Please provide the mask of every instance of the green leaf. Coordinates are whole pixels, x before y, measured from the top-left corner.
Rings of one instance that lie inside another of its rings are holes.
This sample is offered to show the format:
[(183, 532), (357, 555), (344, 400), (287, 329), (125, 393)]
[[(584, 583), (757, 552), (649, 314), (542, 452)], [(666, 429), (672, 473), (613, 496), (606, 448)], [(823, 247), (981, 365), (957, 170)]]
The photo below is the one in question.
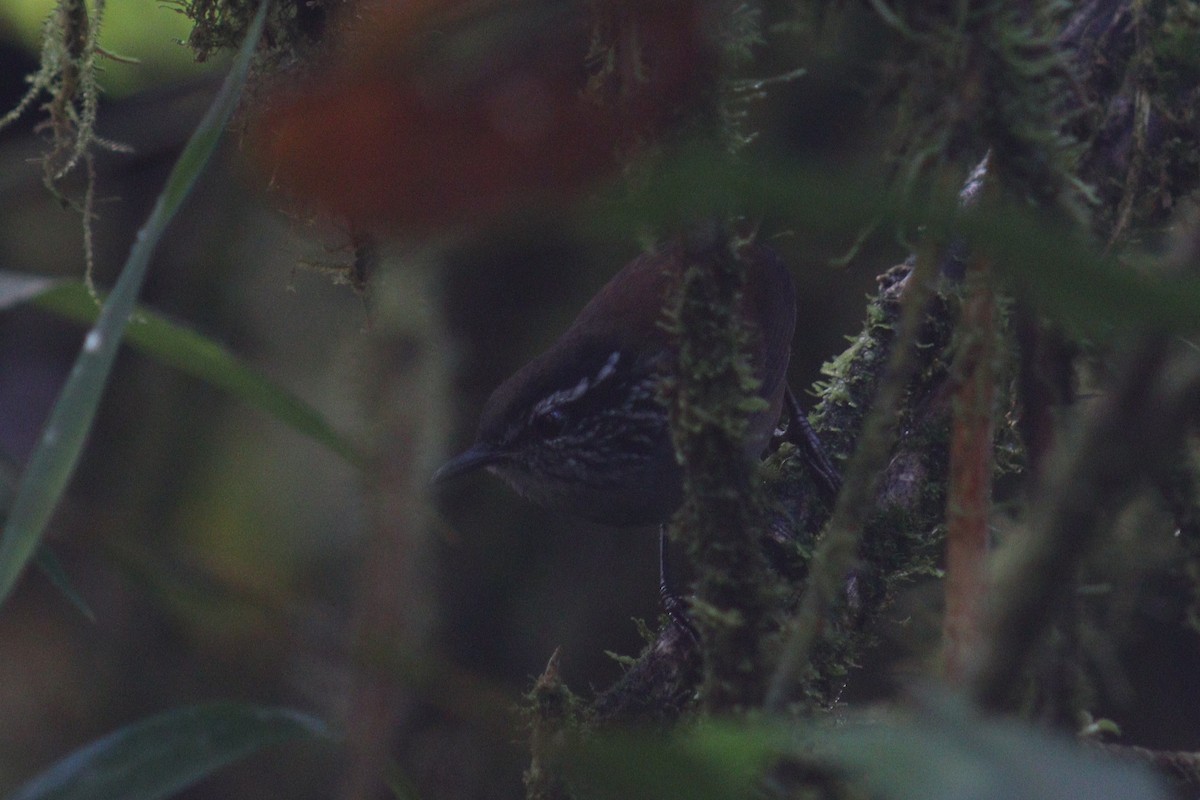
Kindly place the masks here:
[(17, 471), (15, 466), (5, 457), (4, 453), (0, 451), (0, 519), (4, 518), (7, 514), (15, 493), (15, 485), (17, 481)]
[(148, 219), (138, 234), (113, 290), (101, 310), (96, 325), (88, 332), (83, 346), (25, 470), (0, 539), (0, 603), (8, 596), (25, 566), (37, 550), (41, 535), (77, 463), (155, 248), (210, 157), (237, 103), (265, 18), (269, 0), (263, 1), (218, 95), (186, 145)]
[(672, 735), (643, 732), (609, 732), (592, 735), (565, 753), (564, 766), (574, 788), (584, 795), (629, 800), (675, 798), (718, 800), (760, 796), (764, 780), (769, 780), (769, 766), (783, 759), (824, 774), (841, 774), (866, 786), (871, 796), (896, 800), (1057, 800), (1076, 797), (1092, 800), (1168, 800), (1169, 795), (1155, 775), (1143, 766), (1110, 758), (1059, 736), (1021, 722), (981, 717), (953, 697), (931, 695), (916, 709), (906, 713), (850, 715), (834, 724), (788, 723), (766, 719), (738, 723), (710, 721)]
[(611, 732), (590, 737), (569, 754), (567, 768), (574, 784), (587, 789), (585, 795), (627, 799), (633, 798), (688, 798), (692, 800), (729, 800), (750, 796), (757, 786), (767, 765), (785, 749), (789, 740), (778, 725), (741, 725), (725, 722), (708, 721), (694, 729), (674, 737), (652, 732)]
[(330, 738), (323, 722), (294, 710), (219, 703), (173, 710), (120, 729), (72, 753), (45, 772), (23, 785), (7, 800), (151, 800), (167, 797), (193, 784), (217, 770), (262, 748), (296, 739)]
[(982, 253), (993, 258), (1015, 288), (1038, 304), (1041, 310), (1082, 334), (1104, 338), (1122, 329), (1187, 332), (1200, 329), (1200, 278), (1185, 274), (1155, 274), (1120, 263), (1114, 258), (1102, 255), (1063, 226), (1039, 218), (1029, 210), (1010, 203), (963, 217), (960, 228)]
[(1067, 739), (1015, 721), (985, 719), (969, 711), (965, 705), (939, 696), (911, 717), (894, 719), (888, 724), (856, 722), (830, 730), (815, 738), (817, 752), (852, 775), (858, 775), (877, 796), (901, 800), (1056, 800), (1073, 797), (1094, 800), (1167, 800), (1170, 796), (1151, 772), (1142, 766), (1104, 757)]
[[(59, 591), (90, 621), (95, 621), (95, 616), (90, 607), (72, 584), (54, 553), (45, 543), (40, 543), (34, 558), (35, 563)], [(0, 452), (0, 522), (6, 519), (15, 491), (17, 476), (16, 467)], [(0, 308), (3, 308), (3, 276), (0, 274)]]
[[(362, 467), (362, 456), (351, 442), (332, 427), (322, 414), (291, 393), (270, 381), (248, 366), (220, 344), (193, 330), (139, 306), (134, 315), (136, 323), (127, 329), (125, 339), (130, 346), (155, 360), (226, 391), (243, 402), (264, 412), (323, 445), (355, 466)], [(81, 282), (57, 281), (0, 270), (0, 310), (21, 302), (28, 302), (72, 321), (88, 325), (98, 317), (97, 306)]]
[(36, 565), (48, 579), (85, 618), (92, 622), (96, 619), (95, 614), (83, 597), (74, 587), (57, 557), (51, 549), (44, 542), (39, 545), (34, 557), (34, 561)]
[(964, 213), (951, 186), (905, 194), (891, 190), (878, 174), (856, 169), (821, 169), (790, 156), (766, 151), (733, 158), (719, 148), (698, 143), (683, 147), (653, 164), (653, 173), (630, 191), (611, 191), (587, 208), (586, 219), (600, 230), (638, 230), (649, 221), (657, 228), (674, 229), (713, 215), (777, 219), (807, 234), (854, 240), (865, 229), (896, 227), (915, 236), (918, 230), (941, 241), (960, 235), (974, 252), (991, 258), (1009, 281), (1011, 289), (1035, 302), (1044, 312), (1081, 333), (1100, 338), (1128, 329), (1186, 332), (1200, 330), (1200, 277), (1181, 274), (1166, 275), (1136, 270), (1105, 254), (1066, 220), (1003, 197), (990, 198), (974, 210)]

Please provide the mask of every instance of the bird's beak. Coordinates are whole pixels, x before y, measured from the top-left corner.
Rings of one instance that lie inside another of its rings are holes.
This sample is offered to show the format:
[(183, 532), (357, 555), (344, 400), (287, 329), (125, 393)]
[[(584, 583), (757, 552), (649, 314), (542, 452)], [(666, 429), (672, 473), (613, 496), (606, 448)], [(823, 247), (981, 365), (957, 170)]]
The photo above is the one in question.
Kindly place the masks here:
[(431, 480), (431, 484), (439, 484), (465, 473), (496, 463), (500, 460), (500, 455), (493, 449), (481, 443), (477, 443), (448, 461), (435, 472)]

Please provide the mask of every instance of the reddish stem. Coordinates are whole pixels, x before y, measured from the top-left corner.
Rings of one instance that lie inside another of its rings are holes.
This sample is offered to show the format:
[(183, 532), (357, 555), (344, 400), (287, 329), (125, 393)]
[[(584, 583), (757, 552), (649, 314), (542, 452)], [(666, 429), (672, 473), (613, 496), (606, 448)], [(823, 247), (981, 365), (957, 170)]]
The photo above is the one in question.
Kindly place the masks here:
[(988, 528), (991, 505), (992, 448), (994, 427), (996, 338), (995, 304), (989, 278), (989, 264), (978, 258), (967, 268), (966, 295), (960, 329), (962, 338), (957, 367), (960, 380), (954, 395), (948, 495), (945, 597), (946, 606), (943, 628), (945, 678), (952, 683), (960, 683), (969, 669), (981, 637), (980, 626), (987, 589), (985, 562), (988, 546)]

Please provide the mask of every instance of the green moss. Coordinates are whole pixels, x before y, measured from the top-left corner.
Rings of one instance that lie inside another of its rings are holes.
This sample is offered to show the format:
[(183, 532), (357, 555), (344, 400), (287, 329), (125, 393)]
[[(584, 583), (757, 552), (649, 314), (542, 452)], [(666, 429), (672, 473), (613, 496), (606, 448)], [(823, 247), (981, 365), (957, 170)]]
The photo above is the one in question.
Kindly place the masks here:
[[(886, 608), (901, 589), (919, 579), (939, 575), (938, 564), (943, 545), (949, 445), (949, 409), (945, 397), (959, 300), (952, 288), (933, 297), (918, 340), (921, 368), (909, 385), (898, 428), (902, 432), (887, 469), (901, 474), (884, 476), (878, 509), (865, 523), (857, 555), (857, 563), (833, 609), (831, 619), (811, 653), (811, 660), (799, 687), (804, 706), (813, 709), (826, 707), (837, 698), (846, 677), (873, 642), (869, 624)], [(863, 412), (872, 402), (882, 367), (893, 341), (900, 309), (896, 299), (908, 268), (897, 268), (885, 279), (881, 294), (872, 301), (867, 323), (845, 352), (826, 366), (829, 378), (812, 419), (817, 430), (841, 454), (854, 447)], [(798, 584), (803, 586), (812, 540), (796, 530), (796, 541), (810, 544), (795, 550), (800, 562)], [(769, 467), (788, 480), (793, 479), (790, 451)]]
[[(263, 39), (265, 44), (259, 55), (261, 62), (275, 68), (299, 63), (309, 56), (324, 32), (328, 13), (342, 4), (340, 0), (281, 0), (272, 3)], [(187, 41), (199, 61), (204, 61), (215, 52), (238, 47), (259, 5), (258, 0), (172, 0), (195, 25)]]
[(581, 722), (583, 705), (561, 679), (558, 668), (559, 651), (555, 651), (545, 670), (525, 697), (521, 710), (528, 724), (531, 756), (530, 765), (523, 775), (527, 800), (565, 800), (573, 796), (561, 774), (561, 759), (568, 742), (581, 734), (584, 726)]
[[(81, 214), (85, 263), (84, 281), (95, 298), (93, 275), (94, 260), (93, 241), (94, 202), (96, 186), (95, 153), (99, 151), (130, 153), (128, 146), (100, 137), (95, 130), (101, 89), (98, 81), (102, 51), (99, 40), (103, 20), (104, 2), (96, 2), (91, 13), (86, 0), (58, 0), (55, 9), (44, 22), (39, 69), (25, 78), (30, 87), (13, 108), (0, 117), (0, 131), (12, 124), (32, 107), (45, 114), (34, 130), (48, 132), (49, 143), (41, 158), (44, 187), (61, 202)], [(67, 177), (78, 169), (83, 175), (84, 188), (81, 197), (65, 195), (60, 188)], [(36, 107), (37, 101), (44, 97), (46, 102)]]
[(900, 192), (908, 194), (947, 178), (957, 180), (989, 150), (993, 156), (991, 175), (1005, 190), (1044, 207), (1060, 209), (1083, 220), (1092, 194), (1076, 174), (1081, 146), (1068, 132), (1077, 111), (1069, 65), (1056, 46), (1055, 37), (1071, 4), (1055, 0), (1043, 0), (1018, 5), (995, 0), (974, 3), (933, 4), (910, 0), (887, 4), (893, 12), (883, 20), (893, 33), (880, 66), (895, 82), (879, 88), (881, 100), (898, 96), (889, 150)]
[(1193, 90), (1200, 82), (1200, 3), (1190, 0), (1169, 4), (1157, 35), (1150, 44), (1156, 75), (1163, 90), (1169, 92)]
[[(823, 365), (821, 371), (824, 378), (813, 387), (820, 399), (811, 422), (821, 432), (826, 445), (837, 458), (845, 458), (853, 449), (864, 418), (874, 397), (895, 332), (900, 313), (898, 298), (894, 293), (880, 292), (867, 306), (866, 322), (861, 332), (851, 339), (848, 348)], [(884, 280), (898, 281), (907, 271), (907, 267), (897, 267)]]

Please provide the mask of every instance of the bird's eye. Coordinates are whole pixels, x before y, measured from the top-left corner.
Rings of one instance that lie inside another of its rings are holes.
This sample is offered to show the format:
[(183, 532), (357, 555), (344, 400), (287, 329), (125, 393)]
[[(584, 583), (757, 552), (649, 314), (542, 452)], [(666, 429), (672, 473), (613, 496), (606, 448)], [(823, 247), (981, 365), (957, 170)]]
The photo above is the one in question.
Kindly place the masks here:
[(551, 408), (535, 415), (532, 422), (536, 434), (542, 439), (552, 439), (562, 435), (568, 423), (567, 413), (562, 408)]

